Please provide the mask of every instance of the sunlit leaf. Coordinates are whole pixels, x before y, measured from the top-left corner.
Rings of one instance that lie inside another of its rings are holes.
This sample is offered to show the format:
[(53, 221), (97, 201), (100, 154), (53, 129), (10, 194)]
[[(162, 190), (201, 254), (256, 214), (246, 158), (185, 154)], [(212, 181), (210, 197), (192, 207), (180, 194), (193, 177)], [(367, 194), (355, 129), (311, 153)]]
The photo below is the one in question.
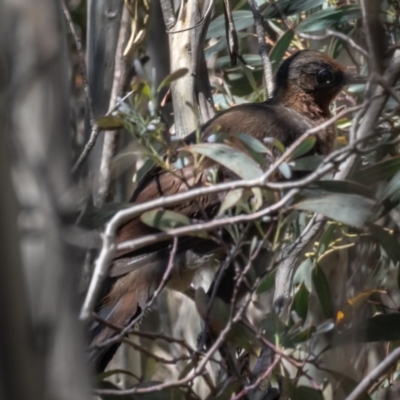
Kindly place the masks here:
[(290, 179), (292, 176), (291, 170), (288, 164), (284, 162), (281, 162), (278, 168), (281, 173), (286, 179)]
[(190, 152), (201, 154), (206, 156), (221, 164), (235, 173), (243, 179), (253, 179), (262, 176), (263, 172), (256, 162), (243, 152), (224, 144), (216, 143), (202, 143), (190, 146), (189, 146), (184, 149)]
[(283, 154), (286, 150), (285, 146), (277, 139), (272, 137), (267, 137), (263, 139), (264, 143), (266, 143), (274, 146), (279, 152)]
[(237, 135), (239, 139), (255, 152), (260, 153), (265, 153), (270, 154), (271, 150), (269, 149), (257, 139), (256, 138), (245, 133), (241, 133)]
[(181, 68), (176, 70), (170, 74), (165, 78), (163, 80), (160, 84), (157, 89), (157, 92), (160, 92), (162, 88), (163, 88), (169, 85), (174, 81), (184, 76), (188, 73), (188, 69), (186, 68)]
[(224, 199), (223, 199), (222, 203), (218, 212), (218, 215), (222, 215), (225, 211), (233, 207), (241, 200), (243, 193), (243, 189), (236, 189), (228, 192)]
[(374, 202), (370, 199), (356, 195), (328, 195), (320, 198), (312, 199), (307, 199), (292, 206), (293, 208), (320, 213), (332, 219), (350, 226), (362, 228), (370, 217), (372, 213), (372, 209)]
[(97, 124), (100, 129), (105, 130), (114, 130), (122, 128), (124, 125), (123, 119), (119, 117), (109, 115), (111, 116), (107, 116), (99, 117), (97, 120)]

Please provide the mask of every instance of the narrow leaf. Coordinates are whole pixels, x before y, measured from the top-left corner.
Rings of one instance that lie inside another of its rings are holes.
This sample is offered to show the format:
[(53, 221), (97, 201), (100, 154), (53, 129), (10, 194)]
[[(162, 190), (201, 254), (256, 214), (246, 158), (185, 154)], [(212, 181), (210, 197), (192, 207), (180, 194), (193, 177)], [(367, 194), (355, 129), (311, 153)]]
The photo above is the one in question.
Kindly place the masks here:
[(334, 315), (333, 310), (329, 285), (326, 278), (324, 273), (321, 268), (317, 263), (313, 268), (312, 272), (312, 276), (313, 284), (320, 302), (323, 311), (326, 318), (333, 318)]
[(362, 228), (370, 217), (372, 208), (374, 204), (372, 200), (356, 195), (329, 195), (319, 198), (306, 200), (298, 203), (292, 206), (293, 208), (320, 213), (332, 219), (343, 223), (347, 225)]
[(309, 293), (303, 281), (295, 293), (291, 310), (294, 310), (303, 321), (304, 322), (307, 316), (308, 310)]
[(113, 116), (109, 115), (111, 116), (107, 116), (99, 117), (97, 120), (97, 124), (100, 129), (105, 130), (114, 130), (122, 128), (124, 126), (122, 118), (115, 116)]
[(288, 30), (281, 36), (275, 44), (271, 51), (270, 56), (270, 58), (273, 68), (274, 73), (278, 68), (285, 54), (285, 53), (288, 49), (294, 36), (294, 31), (292, 30)]
[(201, 154), (206, 156), (221, 164), (235, 173), (243, 179), (253, 179), (262, 176), (263, 172), (256, 162), (244, 153), (234, 148), (224, 144), (216, 143), (201, 143), (184, 148), (189, 152)]
[(157, 92), (160, 92), (162, 88), (163, 88), (169, 85), (174, 81), (186, 75), (188, 71), (188, 69), (186, 68), (181, 68), (176, 70), (167, 76), (160, 84), (157, 89)]
[(396, 264), (396, 263), (400, 262), (400, 244), (398, 240), (394, 236), (378, 225), (374, 224), (369, 224), (369, 228), (372, 234), (378, 241), (386, 253), (389, 258)]
[(296, 148), (293, 152), (291, 156), (291, 160), (298, 158), (308, 153), (314, 146), (316, 141), (316, 137), (309, 137), (302, 141)]
[(368, 167), (354, 173), (351, 179), (359, 182), (364, 183), (370, 184), (371, 182), (375, 182), (392, 178), (396, 173), (400, 171), (400, 155), (380, 162)]

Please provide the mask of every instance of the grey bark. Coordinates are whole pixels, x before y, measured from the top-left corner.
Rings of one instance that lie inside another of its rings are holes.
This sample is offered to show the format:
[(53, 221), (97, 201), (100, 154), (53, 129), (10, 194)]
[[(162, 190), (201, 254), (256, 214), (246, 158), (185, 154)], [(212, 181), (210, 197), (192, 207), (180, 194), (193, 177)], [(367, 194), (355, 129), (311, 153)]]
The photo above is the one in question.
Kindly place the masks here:
[(88, 374), (86, 370), (82, 330), (77, 321), (78, 253), (67, 244), (66, 239), (74, 206), (70, 177), (69, 86), (67, 68), (68, 62), (65, 27), (59, 4), (50, 0), (1, 0), (0, 5), (0, 64), (0, 168), (0, 264), (0, 316), (1, 320), (0, 341), (0, 396), (9, 400), (51, 400), (89, 399)]

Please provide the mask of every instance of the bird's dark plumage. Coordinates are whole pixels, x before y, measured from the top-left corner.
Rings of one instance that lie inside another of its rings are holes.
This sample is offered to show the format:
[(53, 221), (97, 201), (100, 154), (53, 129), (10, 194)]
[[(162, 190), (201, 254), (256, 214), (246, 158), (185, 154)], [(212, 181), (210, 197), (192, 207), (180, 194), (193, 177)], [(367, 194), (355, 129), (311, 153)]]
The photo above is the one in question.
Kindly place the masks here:
[[(343, 67), (325, 54), (312, 51), (300, 51), (283, 62), (276, 75), (276, 88), (272, 99), (265, 102), (239, 105), (221, 113), (202, 126), (201, 131), (202, 140), (206, 141), (213, 133), (220, 132), (233, 136), (243, 132), (261, 141), (267, 137), (274, 137), (287, 146), (291, 144), (308, 129), (326, 121), (331, 115), (328, 107), (349, 79)], [(168, 263), (170, 242), (162, 243), (134, 252), (119, 252), (110, 269), (110, 277), (97, 310), (100, 316), (115, 325), (124, 326), (138, 314), (160, 283)], [(187, 191), (189, 187), (206, 185), (207, 177), (206, 169), (217, 163), (207, 158), (202, 165), (204, 172), (195, 174), (192, 164), (176, 171), (176, 176), (155, 167), (139, 185), (132, 198), (132, 203), (141, 203), (154, 199)], [(197, 238), (191, 237), (180, 239), (173, 272), (168, 285), (174, 289), (184, 290), (190, 286), (197, 267), (207, 264), (214, 264), (218, 266), (220, 256), (214, 243)], [(196, 201), (187, 202), (171, 208), (189, 217), (200, 218), (205, 215), (209, 218), (215, 216), (221, 202), (220, 194), (201, 197)], [(140, 217), (129, 221), (120, 229), (116, 244), (158, 231), (141, 222)], [(329, 153), (334, 146), (335, 134), (333, 127), (318, 131), (316, 144), (313, 151), (323, 155)], [(111, 348), (94, 349), (91, 354), (92, 361), (98, 371), (104, 369), (115, 350), (115, 346)], [(95, 324), (92, 331), (92, 344), (99, 343), (115, 334), (112, 329)], [(238, 179), (231, 171), (220, 167), (219, 181)], [(185, 139), (186, 143), (194, 142), (196, 137), (194, 132)]]

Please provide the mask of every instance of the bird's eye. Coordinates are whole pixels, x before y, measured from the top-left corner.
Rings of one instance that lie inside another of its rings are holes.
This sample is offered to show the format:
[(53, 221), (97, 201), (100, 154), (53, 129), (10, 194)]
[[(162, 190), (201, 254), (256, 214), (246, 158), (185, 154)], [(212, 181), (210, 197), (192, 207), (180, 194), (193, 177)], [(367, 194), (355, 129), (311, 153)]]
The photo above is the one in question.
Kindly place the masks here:
[(319, 85), (327, 85), (332, 83), (334, 79), (333, 73), (330, 71), (326, 69), (322, 69), (318, 71), (317, 76), (317, 81)]

